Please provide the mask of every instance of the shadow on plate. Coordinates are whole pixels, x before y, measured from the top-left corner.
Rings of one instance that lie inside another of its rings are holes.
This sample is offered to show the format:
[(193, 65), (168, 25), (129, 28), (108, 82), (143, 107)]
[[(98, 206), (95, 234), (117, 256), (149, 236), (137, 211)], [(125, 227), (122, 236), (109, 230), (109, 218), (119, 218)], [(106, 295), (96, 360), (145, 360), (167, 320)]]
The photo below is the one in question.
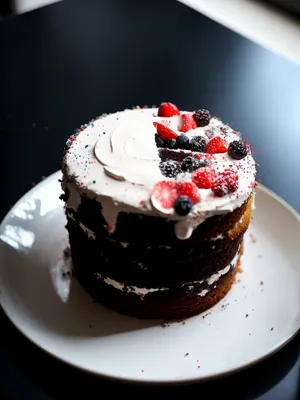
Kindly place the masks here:
[(299, 358), (300, 334), (282, 350), (268, 359), (246, 370), (228, 377), (200, 384), (175, 387), (138, 386), (126, 384), (113, 383), (73, 368), (53, 358), (33, 345), (16, 330), (6, 317), (0, 315), (0, 320), (5, 333), (5, 339), (0, 344), (0, 349), (8, 353), (16, 365), (31, 382), (54, 400), (69, 398), (94, 398), (95, 390), (109, 389), (111, 395), (118, 395), (121, 389), (123, 395), (134, 396), (168, 396), (172, 395), (189, 397), (194, 395), (196, 389), (202, 398), (211, 398), (222, 393), (222, 398), (227, 396), (232, 399), (247, 400), (255, 399), (272, 389), (285, 378), (290, 382), (289, 375), (298, 374), (299, 362), (295, 364)]
[[(5, 224), (0, 236), (0, 250), (1, 262), (0, 271), (2, 286), (2, 301), (10, 305), (10, 311), (11, 317), (16, 319), (20, 328), (25, 331), (35, 325), (37, 330), (73, 337), (99, 337), (119, 334), (160, 325), (161, 321), (149, 321), (126, 317), (114, 312), (99, 304), (95, 304), (91, 298), (80, 286), (71, 274), (70, 259), (64, 257), (64, 250), (67, 244), (67, 233), (64, 227), (64, 218), (62, 206), (55, 210), (50, 210), (45, 217), (41, 212), (41, 203), (38, 199), (31, 203), (31, 211), (25, 210), (28, 204), (22, 208), (22, 203), (15, 211), (15, 215)], [(47, 226), (55, 231), (48, 235), (40, 226), (46, 223), (40, 218), (47, 218)], [(62, 214), (58, 220), (57, 212)], [(62, 221), (57, 227), (57, 220)], [(34, 220), (28, 224), (28, 219)]]

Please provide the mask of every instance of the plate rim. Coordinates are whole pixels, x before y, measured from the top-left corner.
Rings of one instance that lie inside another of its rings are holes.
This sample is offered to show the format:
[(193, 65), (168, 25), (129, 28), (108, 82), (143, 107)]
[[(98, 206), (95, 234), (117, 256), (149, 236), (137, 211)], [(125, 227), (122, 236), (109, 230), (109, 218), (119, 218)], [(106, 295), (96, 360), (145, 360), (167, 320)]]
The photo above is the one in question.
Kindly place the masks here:
[[(247, 362), (239, 366), (214, 374), (210, 373), (209, 375), (190, 378), (182, 378), (178, 377), (171, 379), (167, 379), (159, 381), (145, 377), (147, 376), (130, 378), (114, 376), (110, 374), (103, 373), (87, 367), (72, 363), (71, 361), (52, 352), (41, 344), (34, 340), (10, 314), (3, 304), (0, 297), (0, 308), (13, 326), (31, 343), (36, 347), (51, 357), (79, 371), (93, 375), (115, 383), (121, 383), (132, 384), (140, 386), (180, 386), (184, 385), (210, 381), (226, 377), (245, 370), (254, 366), (262, 362), (275, 354), (283, 348), (296, 337), (300, 330), (300, 323), (296, 330), (285, 338), (280, 341), (266, 353), (250, 362)], [(55, 180), (59, 181), (59, 175), (62, 173), (58, 170), (45, 178), (21, 196), (10, 209), (6, 214), (0, 224), (0, 233), (10, 216), (16, 208), (36, 191), (38, 187), (44, 186), (47, 181)], [(258, 183), (256, 190), (261, 191), (279, 203), (295, 217), (296, 221), (300, 224), (300, 214), (284, 199), (263, 184)]]

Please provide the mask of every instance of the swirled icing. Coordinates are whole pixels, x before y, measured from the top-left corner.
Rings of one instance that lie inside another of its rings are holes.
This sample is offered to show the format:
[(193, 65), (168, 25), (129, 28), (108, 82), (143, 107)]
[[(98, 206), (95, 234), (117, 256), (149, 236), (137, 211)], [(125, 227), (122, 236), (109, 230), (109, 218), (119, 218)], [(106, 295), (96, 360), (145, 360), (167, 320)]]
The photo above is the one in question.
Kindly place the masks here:
[[(91, 122), (80, 129), (69, 139), (63, 162), (63, 188), (67, 187), (70, 193), (69, 201), (65, 207), (77, 210), (81, 195), (94, 198), (101, 203), (103, 215), (111, 229), (114, 230), (118, 214), (123, 211), (158, 216), (163, 215), (167, 218), (177, 221), (175, 225), (175, 233), (179, 239), (188, 239), (196, 227), (206, 219), (214, 215), (231, 212), (242, 205), (248, 198), (253, 191), (256, 171), (254, 159), (250, 153), (243, 160), (234, 160), (226, 153), (210, 155), (210, 161), (217, 172), (221, 172), (225, 169), (236, 169), (239, 179), (239, 187), (237, 191), (222, 197), (214, 197), (211, 189), (199, 189), (200, 200), (186, 217), (180, 217), (173, 212), (166, 214), (151, 202), (151, 192), (158, 181), (169, 179), (163, 176), (159, 168), (160, 157), (155, 142), (155, 136), (156, 130), (152, 123), (156, 121), (167, 123), (171, 128), (179, 133), (180, 116), (168, 118), (157, 117), (157, 108), (128, 110), (107, 115)], [(191, 130), (186, 133), (189, 137), (203, 135), (208, 142), (212, 137), (217, 135), (221, 136), (229, 143), (234, 140), (239, 140), (239, 135), (217, 118), (213, 118), (208, 126)], [(191, 174), (181, 174), (178, 179), (191, 181)]]

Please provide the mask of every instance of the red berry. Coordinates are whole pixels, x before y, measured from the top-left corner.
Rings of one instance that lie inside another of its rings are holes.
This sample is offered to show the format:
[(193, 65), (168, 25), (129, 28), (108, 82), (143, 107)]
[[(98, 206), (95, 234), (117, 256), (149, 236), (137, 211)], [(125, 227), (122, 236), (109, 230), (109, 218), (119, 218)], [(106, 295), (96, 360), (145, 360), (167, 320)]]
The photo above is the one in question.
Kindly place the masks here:
[(182, 124), (180, 130), (180, 131), (185, 132), (187, 132), (192, 129), (196, 129), (197, 127), (197, 125), (194, 118), (192, 114), (189, 114), (187, 113), (182, 115)]
[(160, 123), (156, 122), (153, 123), (154, 126), (157, 130), (157, 132), (161, 139), (165, 140), (176, 139), (178, 135), (176, 135), (178, 134), (166, 126)]
[(158, 110), (158, 114), (157, 115), (161, 117), (169, 117), (173, 116), (180, 115), (180, 112), (176, 105), (173, 104), (169, 102), (162, 102)]
[(238, 178), (238, 173), (235, 171), (228, 169), (218, 175), (214, 183), (213, 191), (214, 191), (215, 196), (220, 197), (222, 197), (233, 192), (237, 190), (239, 185)]
[(217, 136), (210, 140), (206, 146), (205, 152), (211, 154), (219, 153), (223, 153), (227, 152), (228, 148), (226, 141), (222, 137), (218, 136)]
[(152, 199), (160, 204), (161, 207), (167, 209), (173, 208), (175, 200), (177, 199), (178, 195), (177, 186), (177, 182), (173, 181), (159, 181), (155, 186), (152, 193)]
[(185, 196), (189, 197), (193, 204), (197, 203), (200, 199), (200, 197), (199, 192), (197, 187), (194, 183), (190, 182), (178, 182), (178, 195), (181, 196)]
[(215, 172), (212, 168), (208, 167), (204, 167), (197, 170), (192, 174), (192, 180), (194, 183), (198, 188), (207, 189), (212, 188), (214, 184), (215, 178)]

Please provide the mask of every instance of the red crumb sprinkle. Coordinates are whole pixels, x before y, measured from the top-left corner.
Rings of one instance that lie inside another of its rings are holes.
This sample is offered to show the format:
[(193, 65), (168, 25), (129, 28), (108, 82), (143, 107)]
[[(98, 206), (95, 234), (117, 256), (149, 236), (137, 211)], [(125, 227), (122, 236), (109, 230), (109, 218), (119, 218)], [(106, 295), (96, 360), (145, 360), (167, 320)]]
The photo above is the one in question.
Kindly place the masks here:
[(249, 234), (252, 243), (256, 243), (257, 241), (257, 240), (254, 235), (250, 233), (250, 236)]
[(144, 372), (144, 370), (141, 370), (141, 372)]
[(200, 365), (199, 366), (198, 364), (197, 369), (200, 369)]
[(166, 328), (164, 327), (168, 326), (164, 323), (162, 323), (161, 326), (162, 328)]
[(145, 203), (144, 199), (143, 201), (142, 199), (139, 204), (142, 205), (146, 204)]
[(186, 322), (184, 321), (182, 321), (182, 325), (185, 325)]
[(111, 226), (110, 225), (106, 225), (105, 227), (107, 231), (111, 231)]
[(186, 353), (185, 356), (186, 357), (190, 354), (188, 353)]
[(265, 283), (262, 281), (261, 280), (260, 285), (263, 285)]

